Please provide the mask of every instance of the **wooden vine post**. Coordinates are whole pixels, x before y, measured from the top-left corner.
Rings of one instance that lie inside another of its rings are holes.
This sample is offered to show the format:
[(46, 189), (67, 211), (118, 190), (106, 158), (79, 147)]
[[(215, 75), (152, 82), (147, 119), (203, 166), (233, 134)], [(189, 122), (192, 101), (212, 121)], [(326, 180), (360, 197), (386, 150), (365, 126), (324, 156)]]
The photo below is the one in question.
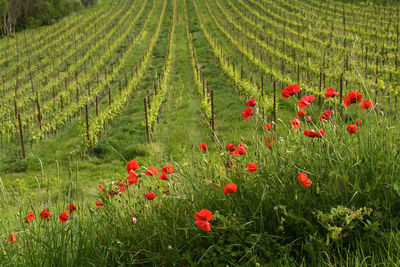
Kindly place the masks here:
[(273, 123), (274, 121), (273, 126), (275, 130), (276, 128), (276, 80), (274, 80), (273, 83)]
[(212, 89), (210, 93), (211, 95), (211, 125), (213, 137), (215, 137), (215, 131), (214, 114), (214, 96), (213, 91)]
[(91, 142), (90, 141), (89, 124), (89, 117), (88, 110), (88, 106), (86, 103), (85, 107), (85, 111), (86, 115), (85, 113), (86, 125), (86, 136), (88, 143), (88, 152), (90, 153)]
[(18, 119), (19, 127), (20, 137), (21, 143), (22, 155), (24, 159), (26, 158), (25, 151), (24, 140), (23, 135), (23, 131), (22, 127), (21, 118), (20, 114), (18, 112)]
[(144, 101), (145, 117), (146, 127), (146, 131), (147, 143), (150, 144), (149, 126), (148, 121), (147, 103), (147, 100), (145, 96)]
[[(341, 73), (340, 78), (340, 91), (339, 95), (340, 93), (339, 106), (342, 103), (343, 99), (343, 73)], [(342, 115), (342, 108), (340, 108), (340, 115)]]

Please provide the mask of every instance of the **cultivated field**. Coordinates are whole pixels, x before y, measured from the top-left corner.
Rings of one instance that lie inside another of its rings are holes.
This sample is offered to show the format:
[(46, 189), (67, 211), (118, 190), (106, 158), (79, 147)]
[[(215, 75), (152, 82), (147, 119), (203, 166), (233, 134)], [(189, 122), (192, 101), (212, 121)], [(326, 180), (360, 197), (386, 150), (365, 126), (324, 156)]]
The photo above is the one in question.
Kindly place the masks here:
[(399, 113), (400, 73), (399, 42), (400, 4), (356, 1), (278, 0), (104, 0), (95, 6), (63, 19), (53, 25), (0, 38), (0, 265), (37, 266), (108, 266), (141, 264), (168, 266), (202, 266), (328, 265), (337, 266), (400, 265), (400, 142)]

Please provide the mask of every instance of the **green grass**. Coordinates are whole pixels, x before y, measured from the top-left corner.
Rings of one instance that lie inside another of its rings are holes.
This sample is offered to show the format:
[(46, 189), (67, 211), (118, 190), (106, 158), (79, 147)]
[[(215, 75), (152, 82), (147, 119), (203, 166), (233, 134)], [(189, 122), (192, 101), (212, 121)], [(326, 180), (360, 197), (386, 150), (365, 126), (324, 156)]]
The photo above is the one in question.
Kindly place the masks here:
[[(293, 129), (290, 122), (297, 110), (295, 96), (285, 100), (280, 95), (276, 131), (268, 132), (264, 129), (265, 122), (270, 121), (269, 115), (263, 118), (256, 106), (254, 115), (247, 121), (241, 115), (246, 98), (239, 95), (222, 72), (198, 24), (193, 3), (187, 0), (189, 21), (185, 21), (183, 0), (177, 0), (177, 12), (170, 76), (159, 122), (155, 127), (150, 144), (146, 144), (143, 99), (159, 75), (166, 53), (173, 10), (173, 2), (168, 2), (166, 19), (154, 52), (151, 65), (123, 113), (108, 125), (106, 133), (88, 156), (81, 146), (80, 127), (83, 118), (78, 119), (56, 136), (47, 139), (32, 147), (26, 160), (20, 160), (18, 143), (1, 150), (0, 217), (0, 265), (66, 265), (70, 266), (93, 265), (108, 266), (137, 264), (171, 266), (260, 266), (296, 266), (300, 265), (357, 266), (375, 265), (394, 266), (400, 264), (400, 237), (398, 233), (400, 201), (400, 148), (400, 133), (397, 117), (382, 116), (377, 107), (370, 110), (362, 110), (355, 104), (342, 111), (334, 110), (332, 118), (325, 123), (318, 120), (321, 111), (332, 108), (331, 101), (319, 106), (317, 100), (305, 110), (313, 117), (313, 124), (302, 123), (300, 130)], [(201, 70), (214, 92), (215, 99), (216, 139), (212, 138), (210, 128), (201, 111), (200, 98), (196, 92), (184, 23), (189, 23)], [(176, 170), (167, 182), (142, 174), (137, 185), (128, 186), (128, 191), (111, 197), (97, 188), (100, 182), (109, 190), (117, 188), (116, 182), (126, 179), (125, 163), (134, 158), (139, 161), (140, 167), (137, 172), (141, 174), (152, 165), (159, 169), (166, 164), (172, 164)], [(194, 223), (194, 213), (206, 208), (214, 213), (210, 232), (203, 232)], [(236, 157), (228, 156), (225, 146), (227, 142), (238, 144), (243, 141), (247, 146), (247, 154)], [(77, 210), (64, 225), (58, 221), (58, 216), (70, 202), (76, 203)], [(312, 139), (303, 135), (303, 129), (317, 129), (323, 127), (326, 132), (323, 139)], [(133, 66), (147, 45), (147, 37), (138, 46), (128, 63)], [(363, 124), (357, 133), (350, 135), (345, 128), (356, 119), (361, 119)], [(297, 172), (305, 172), (313, 184), (308, 188), (298, 183)], [(223, 41), (216, 29), (212, 28), (231, 56), (240, 63), (240, 56)], [(43, 208), (49, 208), (55, 215), (48, 221), (40, 220), (39, 214)], [(239, 190), (231, 195), (224, 194), (223, 189), (226, 183), (235, 183)], [(36, 219), (28, 225), (24, 220), (29, 209), (35, 211)], [(18, 233), (17, 240), (11, 245), (7, 240), (7, 234)], [(246, 165), (253, 161), (259, 169), (250, 174)], [(157, 193), (154, 200), (148, 200), (142, 195), (150, 191)], [(209, 151), (200, 151), (197, 146), (202, 141), (207, 143)], [(275, 138), (270, 151), (267, 145), (266, 136)], [(237, 166), (227, 170), (226, 164), (229, 160)], [(96, 199), (104, 203), (101, 210), (95, 206)], [(207, 11), (204, 4), (198, 7), (204, 15)], [(102, 99), (101, 108), (106, 108), (108, 99)], [(158, 21), (152, 21), (149, 30), (154, 28)], [(132, 224), (132, 217), (137, 218), (137, 224)], [(155, 9), (161, 10), (161, 1)]]

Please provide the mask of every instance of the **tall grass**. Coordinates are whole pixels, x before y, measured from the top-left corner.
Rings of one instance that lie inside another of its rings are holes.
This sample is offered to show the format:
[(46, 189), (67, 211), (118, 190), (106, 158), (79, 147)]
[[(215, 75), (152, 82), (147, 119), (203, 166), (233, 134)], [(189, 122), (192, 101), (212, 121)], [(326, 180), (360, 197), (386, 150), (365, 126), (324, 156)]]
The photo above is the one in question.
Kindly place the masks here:
[[(99, 190), (92, 194), (82, 189), (72, 179), (63, 202), (51, 202), (58, 193), (50, 192), (48, 203), (21, 206), (19, 214), (2, 222), (1, 263), (17, 264), (22, 262), (34, 265), (81, 265), (85, 263), (93, 265), (104, 265), (150, 263), (191, 265), (196, 264), (212, 265), (223, 264), (253, 265), (258, 263), (352, 265), (379, 264), (394, 265), (399, 263), (398, 209), (400, 204), (398, 187), (399, 167), (398, 128), (390, 124), (391, 118), (380, 117), (374, 110), (366, 111), (353, 106), (346, 109), (343, 118), (335, 117), (323, 123), (326, 134), (323, 139), (312, 139), (302, 135), (301, 131), (292, 129), (285, 118), (277, 127), (277, 132), (266, 132), (252, 117), (248, 122), (251, 136), (242, 142), (248, 144), (246, 154), (235, 158), (229, 156), (223, 148), (210, 145), (209, 151), (199, 151), (196, 144), (181, 163), (175, 163), (176, 173), (172, 174), (169, 181), (160, 181), (157, 177), (141, 176), (138, 185), (131, 185), (126, 192), (111, 197)], [(194, 223), (194, 212), (207, 208), (214, 213), (211, 232), (202, 232)], [(78, 209), (64, 225), (58, 220), (58, 215), (69, 202), (76, 202)], [(344, 128), (356, 118), (362, 119), (363, 125), (357, 133), (350, 135)], [(297, 182), (297, 172), (306, 172), (313, 184), (307, 188)], [(47, 206), (55, 215), (47, 221), (39, 220), (39, 212)], [(238, 191), (230, 195), (223, 193), (224, 184), (232, 182), (238, 185)], [(25, 214), (33, 208), (37, 217), (30, 225), (24, 222)], [(12, 232), (18, 233), (17, 240), (11, 245), (5, 236)], [(252, 174), (247, 171), (248, 162), (255, 162), (259, 169)], [(157, 197), (150, 202), (142, 195), (149, 191), (154, 191)], [(238, 166), (227, 171), (225, 163), (228, 157)], [(266, 136), (275, 136), (271, 151), (267, 146)], [(104, 203), (104, 207), (100, 209), (95, 206), (96, 199)], [(111, 189), (117, 186), (113, 180), (105, 187)], [(117, 176), (124, 180), (125, 172), (123, 168)], [(137, 218), (137, 224), (132, 224), (132, 217)]]

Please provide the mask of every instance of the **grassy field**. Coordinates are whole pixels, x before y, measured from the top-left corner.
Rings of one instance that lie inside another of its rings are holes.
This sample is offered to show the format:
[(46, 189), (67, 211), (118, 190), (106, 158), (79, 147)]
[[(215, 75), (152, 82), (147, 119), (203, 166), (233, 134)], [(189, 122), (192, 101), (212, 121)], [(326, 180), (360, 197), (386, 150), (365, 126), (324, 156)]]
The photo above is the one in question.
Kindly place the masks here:
[[(0, 53), (3, 82), (1, 89), (0, 208), (0, 265), (57, 266), (123, 266), (127, 265), (200, 266), (361, 266), (374, 265), (395, 266), (400, 264), (399, 210), (400, 206), (400, 140), (399, 117), (396, 111), (398, 90), (398, 4), (379, 5), (309, 0), (294, 0), (291, 6), (286, 1), (254, 0), (247, 1), (209, 0), (120, 0), (102, 2), (98, 6), (67, 18), (52, 26), (26, 33), (36, 37), (17, 49), (10, 40), (12, 54)], [(254, 99), (253, 114), (246, 120), (243, 115), (248, 99)], [(287, 98), (282, 97), (290, 84), (299, 84), (301, 89)], [(298, 102), (306, 95), (316, 95), (315, 100), (300, 109)], [(18, 115), (21, 119), (26, 157), (22, 157)], [(161, 169), (169, 164), (175, 170), (164, 181)], [(351, 91), (359, 92), (364, 96), (345, 105)], [(147, 142), (144, 98), (147, 104), (150, 142)], [(339, 93), (329, 99), (323, 94), (329, 86)], [(317, 131), (324, 131), (324, 136), (306, 137), (307, 130)], [(362, 100), (373, 100), (372, 108), (364, 109), (359, 106)], [(139, 165), (132, 174), (126, 165), (136, 159)], [(362, 122), (353, 134), (347, 126), (355, 124), (357, 119)], [(320, 120), (321, 113), (328, 109), (332, 114), (327, 120)], [(312, 119), (308, 122), (297, 113), (303, 109)], [(32, 48), (43, 37), (47, 46)], [(237, 190), (226, 191), (226, 184), (236, 184)], [(212, 218), (202, 217), (204, 208), (212, 213)], [(156, 167), (159, 174), (149, 176), (150, 167)], [(46, 209), (53, 214), (46, 219), (42, 209)], [(31, 55), (35, 65), (25, 66)], [(236, 145), (232, 152), (226, 147), (228, 143)], [(65, 33), (49, 37), (57, 29)], [(2, 49), (8, 46), (6, 40), (0, 40)], [(72, 203), (77, 207), (75, 211), (65, 207)], [(86, 19), (88, 24), (81, 27), (79, 21)], [(147, 197), (150, 192), (156, 193), (152, 200)], [(30, 210), (35, 219), (27, 220)], [(18, 39), (23, 40), (24, 33), (18, 33)], [(200, 149), (202, 141), (208, 150)]]

